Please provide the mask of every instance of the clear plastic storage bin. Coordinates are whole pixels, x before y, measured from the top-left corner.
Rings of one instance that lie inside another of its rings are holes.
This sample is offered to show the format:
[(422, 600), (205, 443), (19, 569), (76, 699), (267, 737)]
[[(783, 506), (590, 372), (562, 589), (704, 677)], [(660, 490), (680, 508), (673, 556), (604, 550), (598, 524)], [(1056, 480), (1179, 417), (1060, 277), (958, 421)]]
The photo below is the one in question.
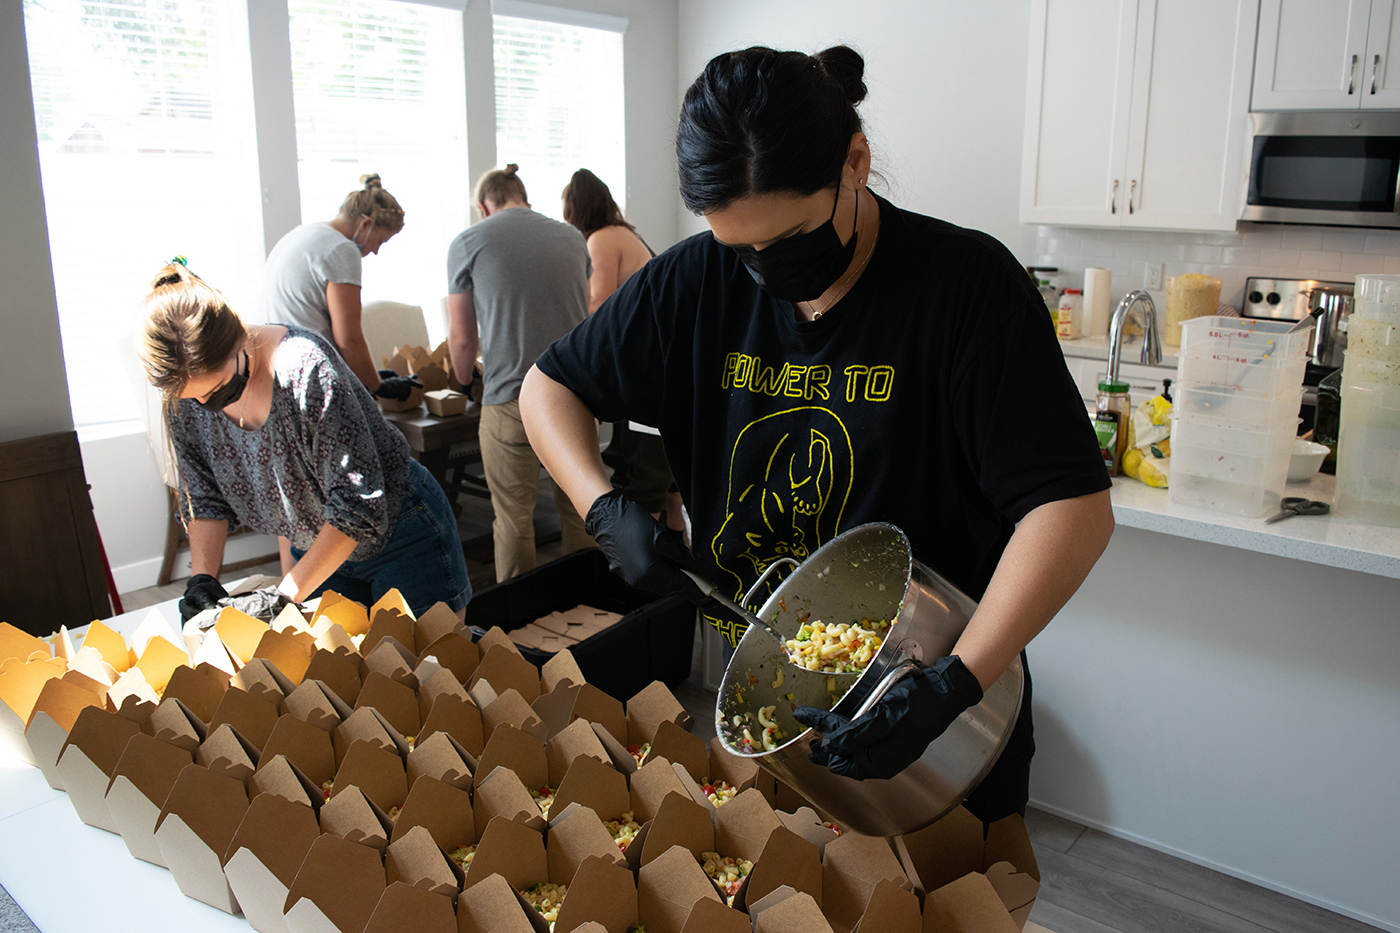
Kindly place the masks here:
[(1296, 396), (1300, 399), (1306, 367), (1306, 356), (1281, 365), (1276, 362), (1251, 357), (1247, 354), (1221, 352), (1207, 357), (1183, 355), (1179, 356), (1177, 385), (1189, 388), (1197, 387), (1267, 400)]
[(1194, 421), (1225, 423), (1247, 427), (1287, 430), (1295, 425), (1301, 406), (1301, 376), (1298, 396), (1288, 392), (1277, 398), (1258, 396), (1211, 387), (1204, 387), (1178, 384), (1173, 387), (1173, 414)]
[(1284, 491), (1297, 422), (1294, 416), (1272, 429), (1246, 427), (1178, 417), (1174, 420), (1171, 442), (1172, 464), (1169, 497), (1172, 502), (1250, 517), (1259, 517), (1277, 508)]
[(1287, 333), (1294, 325), (1290, 322), (1264, 321), (1246, 318), (1211, 316), (1192, 319), (1182, 323), (1181, 354), (1208, 357), (1218, 354), (1247, 358), (1267, 365), (1278, 365), (1299, 357), (1306, 357), (1311, 338), (1311, 330)]

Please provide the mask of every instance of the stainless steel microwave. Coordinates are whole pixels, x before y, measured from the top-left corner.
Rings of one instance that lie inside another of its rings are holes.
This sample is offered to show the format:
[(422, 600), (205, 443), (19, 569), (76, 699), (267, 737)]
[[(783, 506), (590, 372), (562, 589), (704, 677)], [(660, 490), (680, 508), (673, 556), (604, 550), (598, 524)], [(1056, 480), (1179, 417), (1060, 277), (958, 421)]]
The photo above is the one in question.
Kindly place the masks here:
[(1252, 114), (1253, 136), (1245, 207), (1240, 219), (1248, 221), (1389, 228), (1400, 227), (1400, 111), (1295, 111)]

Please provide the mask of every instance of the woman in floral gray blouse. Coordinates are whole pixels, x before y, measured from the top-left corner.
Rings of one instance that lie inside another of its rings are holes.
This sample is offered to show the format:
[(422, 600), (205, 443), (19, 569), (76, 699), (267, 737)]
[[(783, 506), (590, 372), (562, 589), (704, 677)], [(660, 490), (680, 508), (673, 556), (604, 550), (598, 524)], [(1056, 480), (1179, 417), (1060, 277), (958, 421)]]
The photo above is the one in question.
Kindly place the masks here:
[(472, 593), (454, 517), (443, 491), (411, 454), (403, 436), (383, 419), (371, 395), (322, 336), (294, 325), (246, 325), (219, 294), (177, 261), (160, 270), (142, 307), (140, 354), (149, 381), (165, 395), (168, 435), (177, 468), (181, 515), (189, 534), (193, 574), (180, 608), (185, 619), (226, 595), (216, 579), (229, 529), (240, 522), (257, 531), (289, 538), (296, 563), (277, 588), (289, 600), (300, 603), (328, 588), (367, 605), (397, 587), (416, 614), (442, 600), (461, 618)]

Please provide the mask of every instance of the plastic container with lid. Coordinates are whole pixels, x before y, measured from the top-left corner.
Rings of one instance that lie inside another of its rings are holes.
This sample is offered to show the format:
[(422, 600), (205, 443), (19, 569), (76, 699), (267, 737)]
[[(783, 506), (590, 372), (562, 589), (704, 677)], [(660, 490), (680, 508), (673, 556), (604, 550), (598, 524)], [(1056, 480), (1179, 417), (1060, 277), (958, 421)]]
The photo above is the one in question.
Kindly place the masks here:
[(1199, 420), (1184, 416), (1174, 416), (1171, 441), (1172, 469), (1169, 500), (1176, 503), (1250, 517), (1258, 517), (1276, 509), (1283, 495), (1297, 422), (1296, 409), (1287, 426), (1255, 426)]
[(1336, 465), (1336, 512), (1372, 524), (1400, 526), (1400, 276), (1361, 275), (1356, 278), (1356, 300), (1348, 331), (1348, 345), (1341, 375), (1341, 393), (1345, 400), (1338, 421)]
[(1122, 458), (1127, 444), (1127, 423), (1131, 413), (1130, 385), (1122, 382), (1099, 382), (1094, 425), (1105, 467), (1110, 476), (1119, 476)]

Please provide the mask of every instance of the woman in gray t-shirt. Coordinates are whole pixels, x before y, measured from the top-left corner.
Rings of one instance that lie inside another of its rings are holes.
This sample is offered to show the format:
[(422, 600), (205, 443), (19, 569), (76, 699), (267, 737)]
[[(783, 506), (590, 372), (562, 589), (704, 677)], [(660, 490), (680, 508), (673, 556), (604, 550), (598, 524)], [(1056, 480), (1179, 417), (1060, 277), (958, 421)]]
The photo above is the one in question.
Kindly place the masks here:
[(226, 595), (216, 579), (229, 529), (238, 523), (289, 540), (294, 562), (277, 588), (286, 599), (299, 603), (328, 588), (368, 605), (396, 587), (416, 614), (442, 600), (462, 619), (471, 591), (454, 516), (442, 489), (411, 456), (404, 437), (382, 417), (372, 397), (320, 335), (296, 326), (246, 325), (217, 292), (176, 261), (160, 271), (143, 306), (140, 354), (148, 379), (166, 397), (166, 425), (176, 467), (181, 515), (189, 534), (193, 574), (180, 607), (185, 619)]
[(383, 188), (379, 174), (361, 177), (363, 188), (347, 195), (336, 217), (328, 222), (301, 224), (283, 236), (268, 254), (262, 292), (263, 312), (268, 323), (295, 325), (316, 331), (335, 347), (350, 368), (373, 394), (396, 399), (407, 398), (411, 390), (408, 380), (389, 371), (377, 371), (361, 327), (361, 259), (376, 252), (404, 227), (404, 212), (397, 200)]

